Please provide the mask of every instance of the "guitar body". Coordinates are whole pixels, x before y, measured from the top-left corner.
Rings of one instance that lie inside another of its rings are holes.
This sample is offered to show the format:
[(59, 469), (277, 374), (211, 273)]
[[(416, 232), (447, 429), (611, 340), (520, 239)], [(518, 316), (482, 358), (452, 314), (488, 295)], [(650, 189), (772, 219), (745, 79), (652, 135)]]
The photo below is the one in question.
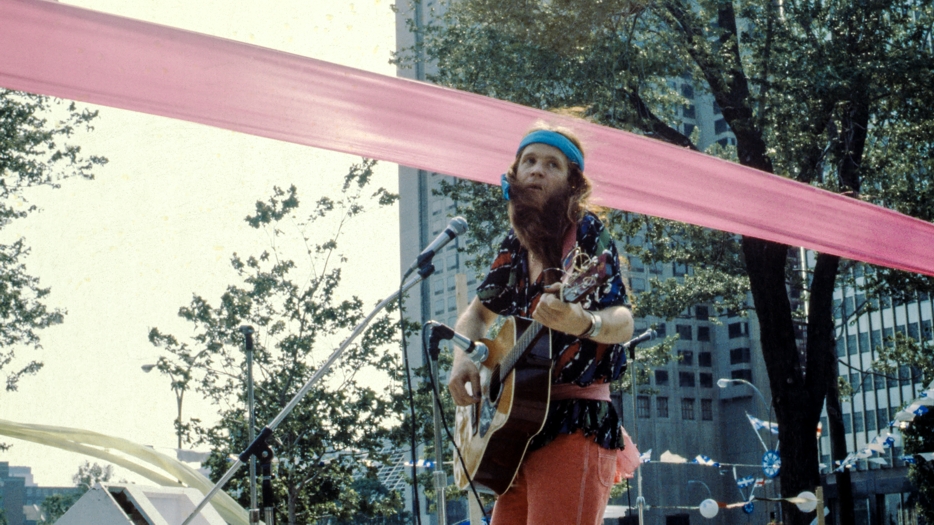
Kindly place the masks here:
[(457, 407), (454, 437), (466, 463), (466, 473), (459, 461), (455, 460), (454, 477), (456, 485), (462, 489), (467, 487), (471, 478), (478, 488), (501, 495), (511, 486), (532, 437), (542, 430), (547, 414), (553, 365), (550, 333), (548, 329), (539, 330), (531, 340), (512, 370), (502, 381), (498, 380), (500, 367), (521, 336), (529, 326), (530, 321), (512, 316), (507, 319), (494, 340), (481, 340), (489, 348), (489, 358), (480, 366), (482, 397), (481, 402), (467, 407)]

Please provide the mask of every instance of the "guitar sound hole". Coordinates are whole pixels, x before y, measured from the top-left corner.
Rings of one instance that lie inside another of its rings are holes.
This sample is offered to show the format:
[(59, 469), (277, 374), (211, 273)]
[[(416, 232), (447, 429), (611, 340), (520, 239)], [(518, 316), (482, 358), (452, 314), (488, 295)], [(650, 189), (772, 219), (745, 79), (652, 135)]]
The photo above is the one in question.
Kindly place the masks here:
[(495, 404), (498, 400), (502, 392), (502, 384), (499, 378), (500, 368), (498, 365), (493, 371), (489, 387), (489, 397), (490, 403)]

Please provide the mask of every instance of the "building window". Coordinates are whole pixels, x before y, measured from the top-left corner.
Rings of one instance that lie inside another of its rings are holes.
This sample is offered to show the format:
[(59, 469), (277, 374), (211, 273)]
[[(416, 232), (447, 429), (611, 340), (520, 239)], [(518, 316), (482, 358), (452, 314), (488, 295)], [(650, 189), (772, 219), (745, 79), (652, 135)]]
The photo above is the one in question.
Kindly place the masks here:
[(655, 330), (657, 334), (658, 337), (665, 337), (666, 335), (666, 324), (664, 323), (660, 323), (656, 326)]
[(679, 372), (679, 387), (695, 387), (695, 376), (693, 372)]
[(712, 400), (708, 399), (702, 399), (701, 407), (702, 413), (702, 420), (709, 421), (713, 421), (712, 406)]
[(693, 99), (694, 97), (694, 91), (692, 85), (688, 84), (683, 84), (681, 88), (682, 94), (685, 98), (689, 99)]
[(656, 397), (657, 414), (659, 418), (669, 418), (668, 398), (666, 397)]
[(693, 366), (693, 351), (680, 350), (678, 353), (681, 365), (686, 366)]
[(637, 396), (637, 416), (640, 418), (650, 418), (650, 398), (647, 396)]
[(715, 130), (715, 134), (719, 135), (728, 131), (729, 129), (724, 119), (717, 119), (714, 124)]
[(845, 339), (841, 337), (836, 339), (835, 343), (836, 349), (836, 357), (844, 357), (846, 354), (844, 340)]
[(710, 342), (710, 327), (698, 327), (697, 332), (697, 340), (699, 341)]
[(692, 327), (689, 325), (676, 325), (676, 329), (680, 339), (685, 341), (689, 341), (693, 339)]
[(733, 370), (731, 373), (731, 379), (742, 379), (747, 381), (752, 382), (752, 374), (751, 370), (747, 369), (743, 369), (739, 370)]
[(655, 382), (656, 386), (665, 386), (669, 384), (669, 376), (668, 371), (664, 370), (655, 370)]
[(748, 335), (748, 324), (740, 322), (738, 323), (732, 323), (728, 325), (728, 335), (730, 339), (746, 336)]
[(712, 356), (711, 352), (700, 352), (698, 355), (698, 365), (702, 367), (712, 367)]
[(713, 386), (712, 374), (708, 373), (700, 373), (699, 378), (700, 388), (712, 388)]
[(709, 308), (703, 305), (699, 305), (695, 307), (695, 318), (699, 320), (705, 321), (709, 321)]
[(644, 292), (646, 289), (645, 284), (645, 280), (642, 278), (635, 278), (635, 277), (631, 279), (631, 283), (632, 291), (639, 293)]
[(695, 119), (696, 115), (695, 106), (692, 104), (687, 104), (683, 106), (683, 117), (689, 119)]
[(684, 134), (686, 137), (690, 137), (693, 132), (695, 128), (695, 124), (685, 123), (683, 125), (684, 130)]
[(750, 363), (751, 359), (751, 354), (749, 348), (736, 348), (730, 350), (730, 364)]
[(438, 316), (443, 314), (445, 309), (445, 301), (442, 297), (434, 302), (434, 315)]
[(858, 334), (858, 342), (861, 353), (867, 353), (871, 350), (870, 343), (870, 334), (867, 332), (863, 332)]
[(687, 273), (687, 265), (680, 263), (673, 263), (673, 275), (677, 277), (684, 277)]
[(629, 259), (629, 265), (631, 270), (638, 271), (644, 271), (644, 265), (641, 259), (635, 256), (631, 256)]
[(694, 420), (695, 418), (694, 410), (695, 398), (682, 398), (682, 419), (687, 420)]
[(869, 410), (865, 412), (866, 431), (875, 431), (877, 427), (876, 413), (875, 410)]
[(859, 413), (854, 413), (854, 432), (864, 432), (864, 425), (863, 414)]
[(843, 419), (844, 429), (845, 433), (848, 434), (852, 432), (851, 416), (852, 415), (848, 413), (844, 413), (843, 415)]

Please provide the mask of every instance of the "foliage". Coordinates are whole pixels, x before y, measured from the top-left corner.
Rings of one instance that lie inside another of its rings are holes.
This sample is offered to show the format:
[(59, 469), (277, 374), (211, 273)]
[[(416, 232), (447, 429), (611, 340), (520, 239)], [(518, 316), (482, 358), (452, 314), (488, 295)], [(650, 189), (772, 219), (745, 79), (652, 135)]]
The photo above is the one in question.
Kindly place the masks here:
[[(209, 426), (193, 419), (181, 426), (186, 441), (210, 446), (213, 452), (207, 463), (216, 479), (229, 468), (228, 456), (245, 450), (249, 442), (245, 386), (246, 369), (239, 326), (250, 325), (257, 331), (254, 353), (255, 409), (257, 426), (272, 420), (325, 363), (326, 358), (366, 315), (365, 305), (358, 297), (340, 298), (341, 264), (349, 260), (339, 250), (342, 229), (371, 204), (390, 205), (397, 199), (382, 188), (373, 193), (368, 189), (375, 162), (366, 160), (348, 170), (340, 198), (321, 197), (304, 220), (298, 214), (300, 204), (297, 188), (279, 189), (265, 202), (257, 202), (255, 213), (245, 218), (251, 226), (268, 232), (271, 247), (257, 256), (232, 255), (231, 263), (240, 283), (228, 286), (216, 305), (197, 295), (178, 314), (192, 325), (193, 335), (183, 340), (154, 328), (149, 335), (151, 343), (164, 351), (159, 370), (170, 375), (175, 391), (194, 390), (219, 407), (220, 422)], [(399, 512), (401, 495), (380, 490), (376, 470), (391, 450), (391, 436), (399, 423), (396, 409), (400, 404), (400, 358), (391, 345), (399, 340), (389, 314), (377, 318), (307, 394), (275, 431), (274, 451), (279, 463), (273, 488), (279, 501), (276, 520), (286, 523), (312, 523), (327, 516), (344, 520), (357, 516), (391, 516)], [(226, 488), (245, 507), (249, 507), (248, 470), (242, 468)], [(298, 261), (289, 257), (289, 246), (303, 246)], [(332, 230), (329, 239), (321, 232)]]
[[(601, 124), (632, 131), (688, 148), (699, 149), (698, 134), (686, 135), (681, 120), (687, 109), (689, 88), (700, 97), (711, 97), (737, 144), (715, 145), (706, 150), (744, 165), (910, 213), (925, 219), (934, 218), (929, 196), (934, 158), (928, 138), (934, 126), (934, 62), (931, 48), (932, 4), (897, 0), (798, 2), (739, 2), (666, 0), (661, 2), (556, 0), (552, 2), (493, 2), (489, 0), (453, 0), (435, 9), (442, 15), (423, 29), (422, 48), (403, 50), (396, 59), (403, 63), (424, 56), (435, 69), (430, 81), (539, 108), (573, 112)], [(701, 230), (656, 219), (623, 215), (624, 221), (610, 220), (636, 242), (627, 242), (630, 253), (640, 253), (646, 264), (686, 264), (684, 280), (656, 282), (637, 304), (640, 314), (668, 318), (697, 302), (713, 303), (716, 311), (743, 309), (748, 285), (760, 326), (762, 345), (781, 432), (784, 496), (812, 488), (818, 481), (816, 442), (807, 439), (835, 382), (832, 299), (839, 259), (820, 253), (807, 283), (799, 277), (793, 249), (776, 243)], [(480, 224), (496, 223), (485, 217), (497, 191), (454, 184), (442, 190), (479, 214)], [(805, 360), (799, 357), (797, 328), (806, 323)], [(786, 504), (786, 517), (790, 523), (805, 523), (805, 516)], [(489, 247), (487, 238), (470, 246)], [(804, 300), (809, 301), (809, 318), (804, 315)]]
[(40, 505), (41, 513), (40, 525), (49, 525), (53, 524), (90, 489), (97, 483), (105, 483), (111, 481), (114, 473), (112, 465), (103, 466), (85, 461), (79, 468), (77, 473), (72, 477), (72, 481), (79, 490), (64, 494), (58, 493), (47, 496)]
[[(104, 157), (83, 155), (80, 147), (69, 141), (78, 129), (89, 129), (98, 112), (79, 108), (73, 103), (64, 105), (62, 101), (41, 96), (0, 89), (0, 229), (7, 227), (12, 221), (25, 217), (37, 209), (26, 201), (24, 193), (27, 188), (39, 186), (58, 187), (62, 180), (71, 177), (93, 178), (93, 169), (108, 162)], [(0, 365), (7, 393), (17, 390), (20, 379), (38, 372), (43, 367), (39, 360), (17, 361), (16, 348), (23, 347), (41, 348), (38, 331), (63, 321), (64, 310), (47, 308), (44, 301), (50, 290), (40, 286), (38, 278), (28, 273), (24, 262), (30, 251), (23, 237), (8, 244), (0, 244)]]
[[(934, 345), (929, 341), (921, 341), (911, 338), (900, 332), (895, 332), (894, 336), (886, 339), (884, 345), (876, 349), (878, 358), (873, 362), (873, 368), (890, 377), (900, 377), (900, 367), (910, 367), (914, 374), (920, 374), (922, 383), (927, 389), (934, 380)], [(934, 462), (926, 462), (922, 459), (915, 464), (909, 466), (909, 479), (918, 492), (917, 510), (927, 523), (934, 523)], [(934, 413), (928, 413), (914, 418), (910, 426), (901, 432), (904, 440), (904, 454), (909, 455), (934, 451)], [(915, 382), (915, 377), (911, 377), (911, 382)]]

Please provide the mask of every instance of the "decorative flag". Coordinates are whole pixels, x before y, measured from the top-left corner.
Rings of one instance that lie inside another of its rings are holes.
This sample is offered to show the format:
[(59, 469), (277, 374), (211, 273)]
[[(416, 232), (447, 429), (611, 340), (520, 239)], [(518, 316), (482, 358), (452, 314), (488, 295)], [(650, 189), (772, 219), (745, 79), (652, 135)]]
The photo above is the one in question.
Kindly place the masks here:
[(667, 451), (662, 453), (659, 459), (660, 462), (665, 463), (673, 463), (678, 464), (683, 463), (687, 463), (687, 459), (671, 452)]
[(818, 423), (816, 431), (816, 437), (819, 438), (821, 437), (822, 433), (822, 422), (820, 421), (818, 421)]
[(764, 487), (767, 481), (763, 478), (756, 478), (754, 483), (756, 487)]
[[(435, 462), (430, 460), (418, 459), (414, 466), (417, 468), (434, 468)], [(410, 467), (414, 465), (411, 461), (407, 461), (403, 464), (408, 467)]]
[(756, 431), (763, 429), (767, 429), (773, 434), (778, 434), (778, 424), (773, 422), (765, 421), (759, 419), (747, 414), (747, 417), (752, 425)]
[(691, 463), (699, 464), (707, 466), (719, 467), (720, 463), (716, 462), (707, 456), (703, 455), (697, 455)]
[(747, 476), (739, 479), (736, 481), (739, 488), (743, 489), (751, 486), (755, 483), (755, 479), (751, 476)]
[(645, 452), (640, 455), (640, 462), (643, 463), (649, 463), (651, 460), (652, 453), (652, 449), (649, 449), (649, 450)]

